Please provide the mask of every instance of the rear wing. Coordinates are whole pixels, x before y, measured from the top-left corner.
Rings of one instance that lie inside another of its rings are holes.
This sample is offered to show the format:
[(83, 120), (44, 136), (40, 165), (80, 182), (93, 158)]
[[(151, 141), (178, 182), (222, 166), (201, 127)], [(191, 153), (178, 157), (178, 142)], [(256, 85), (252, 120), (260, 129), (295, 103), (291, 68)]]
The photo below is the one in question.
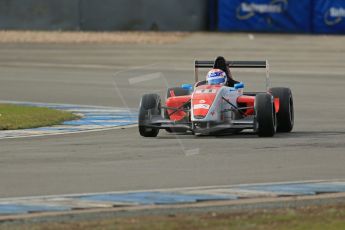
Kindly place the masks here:
[[(266, 69), (266, 89), (268, 90), (270, 87), (269, 67), (268, 61), (266, 60), (264, 61), (227, 61), (226, 63), (229, 67), (230, 69), (235, 68), (262, 68)], [(195, 82), (198, 82), (199, 80), (198, 73), (198, 69), (201, 68), (213, 68), (214, 62), (215, 61), (205, 61), (195, 60)]]

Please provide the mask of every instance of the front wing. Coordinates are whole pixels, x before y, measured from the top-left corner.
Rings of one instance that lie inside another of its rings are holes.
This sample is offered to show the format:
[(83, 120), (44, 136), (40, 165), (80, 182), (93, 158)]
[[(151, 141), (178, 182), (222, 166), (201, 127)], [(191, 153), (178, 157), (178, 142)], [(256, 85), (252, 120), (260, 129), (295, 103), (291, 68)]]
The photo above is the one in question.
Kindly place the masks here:
[(255, 124), (253, 116), (249, 116), (242, 119), (234, 120), (227, 122), (198, 122), (199, 121), (187, 122), (174, 121), (167, 119), (163, 118), (159, 115), (154, 115), (149, 117), (142, 125), (149, 127), (161, 129), (168, 129), (175, 130), (173, 129), (180, 130), (191, 131), (195, 133), (204, 133), (219, 132), (228, 130), (241, 129), (239, 130), (248, 129), (254, 129), (254, 124)]

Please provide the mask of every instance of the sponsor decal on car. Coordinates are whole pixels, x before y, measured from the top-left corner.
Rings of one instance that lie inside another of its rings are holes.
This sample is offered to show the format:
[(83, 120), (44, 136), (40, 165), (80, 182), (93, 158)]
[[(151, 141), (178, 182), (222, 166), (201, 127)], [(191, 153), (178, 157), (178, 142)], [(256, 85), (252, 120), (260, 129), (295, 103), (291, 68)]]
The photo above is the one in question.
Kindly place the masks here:
[(204, 94), (213, 93), (213, 94), (217, 92), (217, 90), (215, 89), (204, 89), (200, 90), (196, 90), (195, 93), (196, 94)]
[(195, 104), (193, 108), (196, 109), (209, 109), (210, 107), (210, 105), (206, 104), (196, 104), (196, 106)]

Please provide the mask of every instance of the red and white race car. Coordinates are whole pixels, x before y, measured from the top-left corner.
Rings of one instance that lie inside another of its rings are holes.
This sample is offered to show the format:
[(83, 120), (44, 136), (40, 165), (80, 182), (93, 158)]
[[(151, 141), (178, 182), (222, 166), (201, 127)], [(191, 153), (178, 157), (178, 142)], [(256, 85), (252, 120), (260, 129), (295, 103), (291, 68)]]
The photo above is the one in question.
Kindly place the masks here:
[(194, 86), (185, 84), (181, 87), (168, 88), (166, 102), (162, 106), (160, 96), (156, 94), (145, 94), (141, 99), (139, 110), (138, 126), (140, 135), (146, 137), (156, 137), (160, 129), (164, 129), (169, 132), (189, 132), (192, 134), (203, 134), (210, 135), (222, 133), (238, 133), (245, 129), (250, 129), (257, 133), (260, 137), (271, 137), (277, 132), (289, 132), (293, 129), (294, 121), (293, 97), (290, 88), (270, 88), (269, 70), (267, 61), (229, 61), (225, 63), (231, 68), (266, 68), (266, 92), (244, 92), (244, 83), (235, 84), (234, 87), (230, 87), (219, 85), (209, 85), (204, 81), (198, 81), (198, 68), (212, 68), (214, 63), (211, 61), (195, 61), (195, 80), (196, 82)]

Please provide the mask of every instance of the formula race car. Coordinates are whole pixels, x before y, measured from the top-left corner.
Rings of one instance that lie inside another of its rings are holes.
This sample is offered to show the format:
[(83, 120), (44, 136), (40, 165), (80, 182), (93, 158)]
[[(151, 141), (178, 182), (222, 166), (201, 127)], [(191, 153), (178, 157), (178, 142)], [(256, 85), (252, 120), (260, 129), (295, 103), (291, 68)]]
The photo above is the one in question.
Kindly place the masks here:
[(198, 68), (212, 68), (214, 63), (211, 61), (195, 61), (195, 82), (194, 86), (185, 84), (180, 87), (169, 88), (167, 91), (167, 96), (164, 106), (161, 102), (160, 96), (156, 94), (146, 94), (142, 96), (139, 109), (138, 127), (140, 135), (146, 137), (156, 137), (160, 129), (164, 129), (168, 132), (172, 132), (211, 135), (229, 133), (238, 133), (246, 129), (250, 129), (257, 133), (259, 137), (271, 137), (277, 132), (289, 132), (293, 129), (294, 121), (293, 97), (290, 88), (270, 88), (269, 67), (267, 61), (227, 61), (226, 64), (231, 68), (266, 68), (266, 92), (244, 92), (244, 83), (238, 83), (231, 87), (220, 85), (208, 85), (206, 81), (199, 81), (198, 76)]

